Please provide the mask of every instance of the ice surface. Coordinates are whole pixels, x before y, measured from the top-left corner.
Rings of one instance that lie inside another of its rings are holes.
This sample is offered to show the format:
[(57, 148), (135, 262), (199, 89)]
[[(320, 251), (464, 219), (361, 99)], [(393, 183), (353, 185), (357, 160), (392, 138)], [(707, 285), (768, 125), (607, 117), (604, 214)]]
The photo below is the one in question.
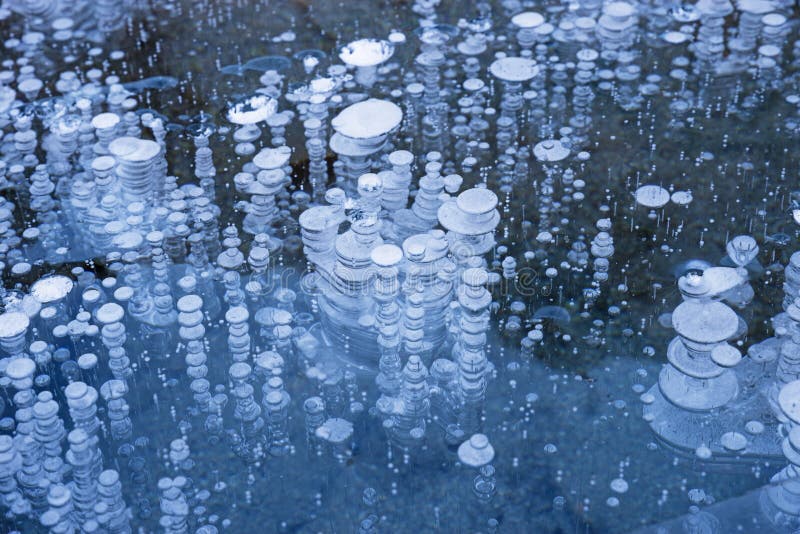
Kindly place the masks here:
[(800, 468), (800, 253), (796, 253), (800, 192), (796, 186), (800, 57), (796, 8), (789, 2), (702, 0), (694, 5), (638, 1), (502, 2), (330, 2), (62, 2), (44, 0), (7, 3), (0, 11), (4, 54), (0, 72), (0, 435), (0, 524), (8, 531), (165, 532), (269, 531), (328, 532), (681, 532), (794, 531), (800, 526), (797, 479)]

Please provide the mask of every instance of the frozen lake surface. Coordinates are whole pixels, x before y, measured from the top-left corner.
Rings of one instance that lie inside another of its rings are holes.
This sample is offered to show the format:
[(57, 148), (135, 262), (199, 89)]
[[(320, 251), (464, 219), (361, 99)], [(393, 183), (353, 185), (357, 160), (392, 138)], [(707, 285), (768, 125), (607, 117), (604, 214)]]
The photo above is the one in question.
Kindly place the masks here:
[(796, 3), (786, 0), (615, 1), (307, 0), (263, 1), (5, 0), (0, 8), (0, 263), (0, 532), (400, 532), (571, 533), (791, 532), (800, 527), (800, 262), (799, 243), (800, 46)]

